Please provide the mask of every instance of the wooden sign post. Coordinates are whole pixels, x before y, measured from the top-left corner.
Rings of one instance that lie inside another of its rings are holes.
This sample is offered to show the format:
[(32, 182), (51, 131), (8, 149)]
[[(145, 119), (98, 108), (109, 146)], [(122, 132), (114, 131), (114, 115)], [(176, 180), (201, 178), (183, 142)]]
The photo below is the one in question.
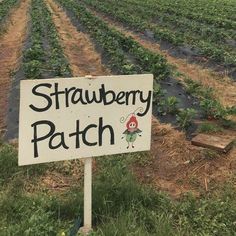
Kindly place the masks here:
[(90, 157), (84, 159), (84, 227), (82, 228), (81, 229), (82, 232), (86, 234), (90, 232), (92, 229), (92, 158)]
[[(84, 234), (86, 235), (87, 234), (92, 230), (92, 157), (89, 157), (84, 159), (84, 226), (80, 228), (80, 231)], [(87, 76), (85, 76), (85, 78), (92, 79), (96, 79), (89, 75)]]
[(21, 80), (20, 91), (19, 148), (19, 165), (27, 165), (74, 159), (79, 158), (84, 158), (84, 224), (83, 231), (88, 232), (92, 227), (92, 157), (99, 156), (150, 150), (151, 140), (152, 93), (153, 81), (153, 75), (126, 75), (122, 76), (100, 76), (93, 80), (84, 77), (80, 78), (68, 78), (37, 80)]

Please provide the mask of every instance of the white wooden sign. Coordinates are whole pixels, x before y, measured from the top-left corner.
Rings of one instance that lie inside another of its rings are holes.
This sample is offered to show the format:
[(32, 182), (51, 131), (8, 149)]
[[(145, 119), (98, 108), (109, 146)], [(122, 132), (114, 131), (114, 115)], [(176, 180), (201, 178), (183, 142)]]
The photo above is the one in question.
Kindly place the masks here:
[(95, 79), (81, 78), (67, 78), (39, 80), (25, 80), (21, 81), (20, 90), (20, 112), (19, 135), (19, 165), (25, 165), (65, 160), (130, 152), (150, 150), (151, 132), (152, 97), (153, 75), (127, 75), (125, 76), (109, 76), (95, 77)]

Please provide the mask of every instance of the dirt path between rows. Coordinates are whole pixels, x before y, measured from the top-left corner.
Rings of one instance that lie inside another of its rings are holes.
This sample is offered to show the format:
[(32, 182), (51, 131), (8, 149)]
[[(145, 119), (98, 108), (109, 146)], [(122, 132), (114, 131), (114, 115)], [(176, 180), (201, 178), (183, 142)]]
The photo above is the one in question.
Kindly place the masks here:
[[(169, 63), (175, 66), (179, 72), (183, 73), (186, 76), (191, 78), (192, 80), (201, 82), (204, 87), (213, 87), (216, 96), (224, 106), (231, 106), (236, 105), (236, 83), (232, 81), (228, 76), (223, 78), (215, 72), (208, 69), (204, 69), (200, 66), (195, 64), (190, 64), (184, 59), (180, 59), (170, 56), (167, 51), (160, 49), (160, 45), (157, 43), (149, 40), (144, 36), (126, 29), (122, 24), (116, 22), (110, 18), (101, 13), (97, 12), (90, 8), (88, 8), (92, 13), (101, 18), (112, 27), (116, 28), (119, 31), (127, 36), (130, 36), (144, 47), (152, 51), (165, 56)], [(182, 77), (175, 78), (182, 81)]]
[[(234, 148), (227, 154), (213, 152), (213, 151), (191, 145), (191, 142), (186, 140), (184, 133), (176, 130), (168, 124), (160, 124), (157, 120), (153, 120), (152, 129), (152, 144), (150, 160), (143, 164), (134, 166), (134, 170), (140, 181), (146, 184), (150, 184), (161, 190), (169, 193), (172, 197), (177, 198), (183, 194), (190, 191), (197, 196), (202, 193), (210, 190), (227, 182), (234, 184), (236, 186), (235, 174), (236, 168), (236, 148)], [(220, 134), (224, 136), (228, 134)], [(228, 137), (232, 137), (231, 133)]]
[(73, 76), (98, 75), (105, 75), (110, 74), (109, 70), (105, 68), (102, 64), (101, 60), (101, 56), (97, 53), (91, 41), (87, 35), (81, 32), (77, 31), (76, 27), (74, 27), (70, 20), (65, 13), (55, 2), (51, 0), (46, 1), (48, 7), (52, 13), (52, 17), (55, 25), (59, 34), (61, 40), (60, 41), (70, 65), (72, 70)]
[[(183, 132), (178, 131), (168, 124), (162, 124), (153, 117), (152, 128), (152, 145), (150, 159), (148, 162), (141, 166), (138, 164), (133, 167), (133, 170), (142, 182), (152, 184), (158, 189), (166, 191), (173, 197), (177, 197), (184, 193), (191, 191), (197, 195), (204, 189), (206, 181), (210, 187), (213, 181), (223, 181), (231, 175), (231, 172), (236, 169), (236, 149), (225, 155), (221, 155), (220, 159), (210, 160), (204, 159), (204, 154), (203, 149), (193, 146), (187, 141)], [(53, 18), (60, 36), (62, 45), (71, 67), (73, 71), (73, 76), (91, 74), (97, 75), (101, 74), (105, 75), (111, 73), (101, 65), (101, 57), (96, 51), (88, 35), (78, 31), (72, 24), (64, 11), (52, 0), (46, 0), (53, 14)]]
[(30, 0), (22, 0), (18, 8), (13, 11), (9, 20), (12, 23), (8, 25), (8, 29), (6, 33), (0, 37), (0, 129), (6, 128), (6, 117), (8, 105), (8, 97), (11, 86), (12, 80), (12, 73), (14, 73), (19, 65), (20, 57), (22, 53), (23, 44), (25, 40), (26, 36), (27, 28), (28, 16), (28, 12), (27, 14), (29, 8)]

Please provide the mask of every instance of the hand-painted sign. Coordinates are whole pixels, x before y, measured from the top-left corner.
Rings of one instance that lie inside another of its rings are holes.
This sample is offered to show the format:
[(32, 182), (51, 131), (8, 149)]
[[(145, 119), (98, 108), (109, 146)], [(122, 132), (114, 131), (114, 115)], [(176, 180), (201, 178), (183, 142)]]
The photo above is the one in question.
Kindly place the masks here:
[(39, 80), (25, 80), (21, 81), (19, 139), (19, 165), (24, 165), (64, 160), (130, 152), (150, 150), (152, 102), (153, 75), (127, 75), (125, 76), (101, 76), (94, 79), (82, 78), (67, 78)]

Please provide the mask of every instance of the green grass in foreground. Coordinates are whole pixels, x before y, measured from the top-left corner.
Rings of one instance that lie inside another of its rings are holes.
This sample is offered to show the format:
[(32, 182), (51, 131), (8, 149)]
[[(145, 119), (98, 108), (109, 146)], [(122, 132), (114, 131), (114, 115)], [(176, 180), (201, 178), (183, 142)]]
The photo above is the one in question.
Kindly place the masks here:
[[(146, 152), (145, 154), (119, 155), (111, 157), (105, 157), (97, 158), (97, 170), (94, 175), (93, 188), (93, 214), (94, 232), (90, 235), (123, 236), (139, 236), (151, 235), (155, 236), (196, 235), (236, 235), (236, 205), (235, 190), (231, 187), (227, 186), (210, 194), (197, 199), (192, 196), (188, 195), (177, 201), (173, 201), (165, 195), (156, 191), (149, 187), (141, 185), (136, 181), (128, 166), (137, 160), (145, 163), (144, 159), (148, 160), (149, 156)], [(17, 155), (15, 150), (10, 146), (4, 145), (0, 147), (0, 183), (1, 187), (0, 196), (0, 235), (11, 235), (18, 236), (30, 235), (34, 236), (43, 235), (69, 235), (70, 230), (77, 218), (82, 216), (83, 212), (83, 200), (82, 179), (77, 188), (71, 188), (66, 192), (49, 192), (42, 188), (36, 191), (26, 191), (28, 183), (36, 184), (40, 176), (45, 174), (47, 170), (55, 169), (66, 175), (70, 175), (70, 172), (63, 172), (60, 167), (61, 163), (48, 164), (29, 167), (17, 167)]]

